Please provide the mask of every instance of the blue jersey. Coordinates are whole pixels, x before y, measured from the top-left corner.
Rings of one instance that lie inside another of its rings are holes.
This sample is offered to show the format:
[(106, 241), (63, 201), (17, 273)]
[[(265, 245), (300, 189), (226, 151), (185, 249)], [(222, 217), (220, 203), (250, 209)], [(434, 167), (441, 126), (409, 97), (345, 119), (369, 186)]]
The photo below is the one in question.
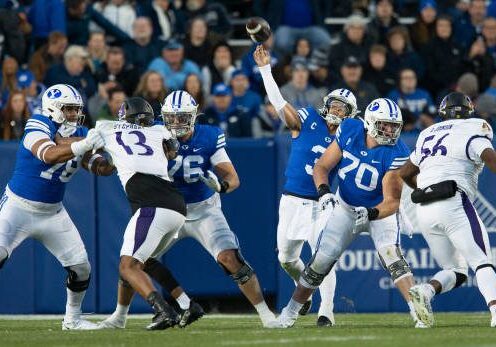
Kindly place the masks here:
[[(26, 123), (24, 134), (17, 151), (16, 163), (14, 173), (8, 184), (9, 189), (17, 195), (28, 200), (46, 203), (57, 203), (63, 200), (65, 189), (65, 184), (71, 179), (73, 174), (79, 169), (81, 161), (81, 157), (76, 157), (64, 163), (52, 164), (45, 163), (32, 154), (32, 152), (24, 147), (23, 142), (26, 135), (32, 132), (41, 132), (49, 136), (52, 141), (54, 141), (59, 125), (44, 115), (39, 114), (35, 114)], [(85, 137), (88, 131), (87, 127), (78, 127), (72, 137)]]
[(180, 146), (177, 158), (169, 161), (168, 167), (169, 175), (182, 194), (186, 203), (194, 203), (204, 201), (213, 195), (214, 191), (203, 183), (199, 178), (200, 173), (206, 174), (207, 170), (212, 170), (211, 158), (218, 150), (226, 146), (225, 135), (220, 128), (212, 126), (196, 124), (192, 136), (188, 141), (180, 142)]
[(336, 133), (336, 140), (342, 152), (342, 158), (337, 166), (338, 170), (339, 193), (342, 199), (347, 203), (353, 206), (373, 207), (383, 201), (382, 181), (384, 176), (388, 171), (398, 169), (405, 163), (409, 156), (409, 151), (406, 145), (399, 139), (395, 145), (382, 145), (369, 149), (366, 145), (366, 131), (363, 121), (359, 119), (346, 119), (341, 124)]
[[(326, 121), (320, 116), (314, 108), (310, 107), (298, 110), (298, 115), (301, 122), (301, 128), (298, 137), (292, 139), (291, 151), (285, 173), (286, 181), (284, 188), (284, 192), (311, 199), (318, 199), (318, 194), (313, 179), (313, 168), (315, 164), (335, 137), (329, 133)], [(335, 169), (329, 174), (329, 182), (331, 182), (335, 174)]]

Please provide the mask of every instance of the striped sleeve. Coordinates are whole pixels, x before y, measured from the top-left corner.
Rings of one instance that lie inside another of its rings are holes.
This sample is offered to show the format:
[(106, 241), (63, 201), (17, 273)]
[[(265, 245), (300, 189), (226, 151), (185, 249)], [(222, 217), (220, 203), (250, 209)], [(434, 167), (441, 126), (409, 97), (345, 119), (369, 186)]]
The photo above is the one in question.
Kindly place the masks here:
[(226, 143), (225, 134), (221, 131), (220, 130), (218, 136), (217, 134), (216, 150), (217, 150), (226, 146)]
[(404, 156), (400, 157), (395, 157), (392, 162), (388, 170), (393, 170), (398, 169), (402, 166), (404, 165), (409, 158), (409, 156)]
[(304, 109), (306, 108), (302, 108), (298, 110), (297, 113), (300, 120), (301, 124), (304, 124), (305, 120), (308, 118), (309, 114), (308, 110)]
[(50, 137), (52, 136), (52, 132), (49, 125), (45, 123), (38, 119), (30, 118), (27, 122), (25, 128), (25, 132), (27, 133), (33, 131), (37, 131), (42, 132), (49, 136)]

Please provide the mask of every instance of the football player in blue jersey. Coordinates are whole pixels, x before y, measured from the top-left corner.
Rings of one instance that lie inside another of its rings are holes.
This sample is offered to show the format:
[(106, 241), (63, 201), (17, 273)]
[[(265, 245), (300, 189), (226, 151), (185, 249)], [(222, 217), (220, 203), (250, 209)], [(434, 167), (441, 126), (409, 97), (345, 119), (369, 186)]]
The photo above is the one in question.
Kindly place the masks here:
[(393, 281), (408, 304), (413, 318), (418, 321), (408, 292), (414, 283), (412, 272), (402, 253), (400, 246), (400, 223), (398, 212), (402, 188), (402, 182), (397, 169), (401, 167), (408, 159), (409, 151), (405, 144), (399, 139), (403, 122), (400, 109), (392, 100), (381, 98), (372, 101), (366, 108), (364, 122), (360, 119), (345, 119), (340, 125), (336, 134), (336, 139), (326, 150), (315, 166), (313, 175), (320, 201), (328, 201), (331, 197), (328, 177), (333, 168), (338, 170), (338, 197), (336, 206), (331, 212), (312, 258), (303, 271), (296, 289), (290, 301), (280, 315), (279, 320), (283, 326), (288, 327), (293, 325), (303, 304), (331, 270), (343, 252), (359, 233), (366, 231), (370, 233), (382, 264), (390, 273)]
[[(236, 171), (225, 149), (226, 143), (225, 136), (221, 129), (214, 126), (195, 124), (198, 105), (190, 94), (184, 91), (174, 91), (166, 97), (161, 111), (166, 126), (179, 141), (178, 156), (169, 162), (169, 175), (183, 196), (186, 203), (187, 212), (186, 221), (179, 231), (177, 237), (164, 246), (161, 253), (152, 258), (158, 259), (180, 239), (190, 237), (198, 241), (231, 277), (236, 282), (243, 293), (256, 309), (264, 327), (269, 328), (278, 327), (277, 320), (266, 304), (256, 275), (253, 269), (245, 260), (241, 254), (237, 238), (230, 228), (221, 209), (220, 194), (232, 192), (239, 186), (240, 182)], [(105, 327), (124, 327), (128, 309), (133, 295), (132, 289), (120, 285), (118, 302), (120, 306), (104, 323)], [(195, 303), (185, 296), (176, 298), (183, 311), (179, 325), (184, 326), (201, 317), (204, 313), (198, 305), (190, 306)], [(148, 260), (144, 269), (165, 288), (174, 288), (173, 279), (156, 260)]]
[[(259, 67), (269, 100), (275, 108), (282, 120), (291, 131), (292, 141), (291, 150), (285, 174), (286, 180), (279, 207), (279, 222), (277, 232), (278, 259), (282, 267), (296, 283), (304, 269), (304, 264), (300, 257), (304, 242), (307, 240), (314, 253), (319, 233), (323, 227), (330, 209), (334, 200), (332, 195), (328, 201), (318, 203), (318, 194), (313, 182), (313, 166), (334, 139), (337, 128), (344, 118), (353, 117), (357, 114), (356, 99), (352, 92), (346, 89), (336, 89), (324, 97), (324, 106), (320, 111), (310, 106), (297, 110), (283, 98), (271, 73), (269, 53), (260, 45), (254, 52), (254, 58)], [(334, 269), (324, 279), (319, 288), (321, 299), (317, 322), (317, 326), (331, 326), (335, 324), (333, 312), (333, 300), (336, 283), (336, 277)], [(306, 314), (311, 307), (311, 300), (307, 300), (299, 314)], [(335, 174), (334, 170), (328, 179), (332, 181)]]
[[(67, 283), (67, 300), (66, 311), (62, 326), (63, 330), (74, 329), (84, 330), (95, 329), (96, 325), (81, 318), (81, 305), (90, 280), (90, 265), (85, 247), (79, 233), (64, 207), (62, 203), (66, 184), (81, 165), (82, 157), (86, 157), (85, 167), (95, 171), (93, 166), (102, 161), (101, 155), (90, 152), (105, 145), (98, 132), (79, 126), (78, 122), (83, 106), (82, 98), (75, 88), (69, 85), (57, 84), (47, 89), (42, 97), (42, 113), (35, 114), (27, 121), (17, 154), (15, 171), (6, 188), (0, 203), (0, 269), (14, 250), (27, 238), (33, 238), (41, 242), (57, 259), (68, 272)], [(99, 173), (112, 173), (104, 170)]]

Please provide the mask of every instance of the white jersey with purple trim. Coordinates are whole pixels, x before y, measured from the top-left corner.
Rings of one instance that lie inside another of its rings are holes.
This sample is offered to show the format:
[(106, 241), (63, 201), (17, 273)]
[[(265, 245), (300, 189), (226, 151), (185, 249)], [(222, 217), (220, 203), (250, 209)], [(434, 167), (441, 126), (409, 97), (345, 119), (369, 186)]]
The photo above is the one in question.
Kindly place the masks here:
[(417, 140), (416, 146), (410, 157), (411, 162), (419, 168), (420, 172), (417, 178), (417, 184), (420, 189), (433, 184), (448, 180), (455, 180), (460, 188), (473, 200), (477, 189), (478, 177), (484, 166), (480, 156), (486, 148), (492, 148), (493, 131), (485, 120), (472, 118), (474, 119), (456, 119), (444, 121), (433, 125), (421, 132)]
[(105, 141), (105, 149), (112, 157), (113, 162), (117, 169), (119, 177), (124, 188), (128, 180), (136, 173), (140, 173), (158, 176), (164, 180), (171, 181), (168, 174), (167, 167), (168, 161), (163, 149), (163, 140), (170, 138), (170, 133), (164, 126), (160, 125), (149, 127), (143, 127), (122, 121), (97, 121), (95, 128), (101, 133)]

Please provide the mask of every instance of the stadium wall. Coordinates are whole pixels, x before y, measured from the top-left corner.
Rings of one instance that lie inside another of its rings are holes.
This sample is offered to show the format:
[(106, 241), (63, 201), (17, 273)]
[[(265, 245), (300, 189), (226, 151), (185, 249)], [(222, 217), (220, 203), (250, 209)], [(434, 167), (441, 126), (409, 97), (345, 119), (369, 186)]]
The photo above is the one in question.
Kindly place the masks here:
[[(237, 235), (245, 257), (255, 269), (265, 293), (276, 297), (278, 310), (289, 300), (294, 285), (277, 263), (276, 242), (277, 210), (290, 143), (288, 137), (283, 136), (272, 140), (233, 139), (228, 142), (229, 153), (240, 175), (241, 187), (234, 193), (223, 196), (223, 208), (230, 225)], [(123, 231), (131, 213), (117, 177), (96, 177), (80, 171), (68, 185), (64, 203), (83, 237), (93, 269), (92, 281), (83, 306), (85, 312), (110, 313), (115, 307), (119, 254)], [(65, 310), (65, 272), (52, 255), (34, 240), (22, 243), (0, 272), (0, 314), (61, 313)], [(367, 235), (361, 235), (343, 255), (338, 264), (338, 282), (335, 300), (336, 312), (373, 312), (406, 311), (406, 306), (377, 259), (371, 240)], [(198, 297), (216, 297), (239, 295), (238, 288), (208, 254), (192, 240), (182, 240), (163, 258), (190, 295)], [(462, 288), (434, 300), (434, 309), (438, 311), (471, 310), (485, 310), (483, 298), (472, 287), (477, 284), (471, 276), (469, 280)], [(421, 235), (416, 233), (412, 237), (402, 236), (403, 248), (417, 278), (424, 280), (438, 270)], [(496, 187), (493, 176), (484, 171), (480, 178), (480, 186), (485, 187), (476, 205), (490, 231), (496, 231)], [(17, 143), (0, 143), (0, 188), (4, 188), (13, 171)], [(149, 312), (149, 308), (140, 297), (133, 302), (132, 312)], [(415, 143), (415, 136), (403, 136), (409, 146)], [(495, 233), (489, 233), (492, 244), (496, 242)], [(308, 247), (304, 253), (304, 258), (309, 259)]]

